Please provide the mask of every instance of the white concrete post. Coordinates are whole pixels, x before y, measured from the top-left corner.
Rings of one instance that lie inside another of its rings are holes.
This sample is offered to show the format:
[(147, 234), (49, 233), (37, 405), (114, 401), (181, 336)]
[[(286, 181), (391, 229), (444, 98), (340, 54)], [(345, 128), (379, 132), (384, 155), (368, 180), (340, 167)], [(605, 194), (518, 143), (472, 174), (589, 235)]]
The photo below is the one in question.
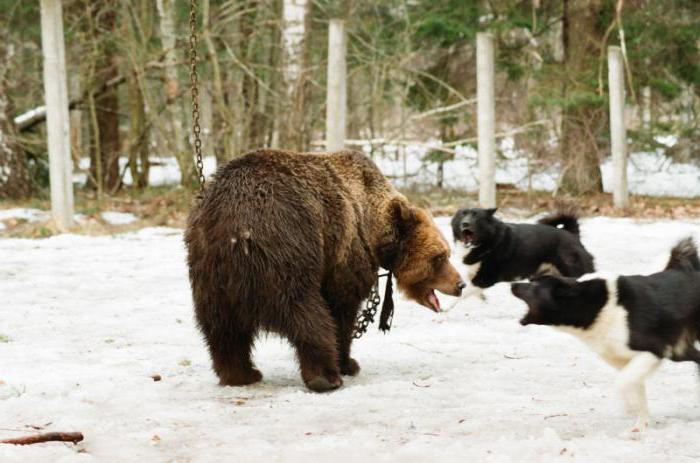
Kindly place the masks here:
[(488, 33), (477, 33), (477, 117), (478, 139), (479, 193), (479, 203), (481, 207), (488, 208), (496, 207), (495, 156), (495, 94), (494, 85), (495, 77), (493, 36)]
[(328, 53), (327, 88), (326, 117), (326, 151), (336, 151), (344, 149), (346, 134), (346, 104), (347, 99), (346, 86), (346, 45), (345, 24), (344, 20), (330, 19), (328, 35), (329, 39)]
[(41, 29), (43, 57), (43, 71), (45, 98), (47, 113), (47, 124), (52, 214), (58, 228), (64, 230), (73, 226), (73, 211), (74, 203), (73, 196), (71, 150), (69, 120), (69, 103), (67, 85), (61, 0), (41, 0)]
[(629, 197), (627, 179), (627, 143), (626, 138), (625, 115), (624, 61), (620, 47), (610, 46), (608, 50), (608, 68), (610, 111), (611, 150), (613, 166), (613, 205), (617, 208), (624, 208), (629, 207)]

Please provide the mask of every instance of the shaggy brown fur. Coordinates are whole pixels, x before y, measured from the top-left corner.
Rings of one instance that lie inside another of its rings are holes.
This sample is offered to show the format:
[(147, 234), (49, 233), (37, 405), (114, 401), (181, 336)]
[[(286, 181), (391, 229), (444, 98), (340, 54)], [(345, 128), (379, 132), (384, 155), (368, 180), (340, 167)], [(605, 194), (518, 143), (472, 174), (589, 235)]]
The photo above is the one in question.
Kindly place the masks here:
[(408, 297), (439, 311), (433, 289), (458, 296), (464, 284), (449, 262), (450, 247), (427, 213), (409, 204), (382, 175), (373, 162), (358, 152), (306, 154), (261, 149), (234, 160), (220, 168), (191, 212), (185, 237), (196, 318), (208, 345), (214, 368), (222, 385), (243, 385), (257, 382), (263, 377), (251, 360), (252, 345), (259, 330), (275, 332), (287, 337), (296, 349), (303, 380), (310, 389), (320, 391), (338, 388), (342, 383), (341, 375), (356, 375), (360, 366), (350, 356), (353, 327), (361, 301), (368, 296), (380, 265), (393, 271), (399, 287)]

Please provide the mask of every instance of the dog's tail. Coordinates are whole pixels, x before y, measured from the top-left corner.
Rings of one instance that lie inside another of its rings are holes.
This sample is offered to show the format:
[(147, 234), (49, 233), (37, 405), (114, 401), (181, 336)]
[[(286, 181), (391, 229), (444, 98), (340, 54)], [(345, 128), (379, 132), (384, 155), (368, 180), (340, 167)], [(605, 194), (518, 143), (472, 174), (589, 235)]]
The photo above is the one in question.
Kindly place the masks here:
[(700, 271), (700, 259), (698, 256), (698, 251), (695, 243), (692, 237), (687, 237), (680, 241), (672, 248), (670, 258), (664, 270), (672, 269), (686, 271)]
[(553, 214), (538, 220), (539, 225), (540, 224), (551, 226), (557, 228), (563, 229), (573, 234), (578, 237), (580, 237), (580, 230), (578, 220), (578, 215), (574, 209), (561, 209)]

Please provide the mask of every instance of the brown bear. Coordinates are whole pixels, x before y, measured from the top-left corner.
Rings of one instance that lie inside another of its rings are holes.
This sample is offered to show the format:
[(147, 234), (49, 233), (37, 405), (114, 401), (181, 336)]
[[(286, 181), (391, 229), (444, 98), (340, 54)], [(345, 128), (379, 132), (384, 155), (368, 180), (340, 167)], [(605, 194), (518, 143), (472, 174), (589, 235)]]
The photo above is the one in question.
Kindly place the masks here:
[(361, 303), (369, 294), (380, 266), (393, 272), (400, 290), (409, 298), (436, 311), (441, 309), (434, 291), (459, 296), (465, 284), (449, 261), (450, 248), (428, 213), (410, 204), (385, 178), (373, 162), (361, 153), (349, 151), (333, 153), (301, 153), (260, 149), (221, 166), (190, 213), (185, 238), (196, 319), (208, 345), (214, 369), (222, 385), (247, 385), (261, 380), (262, 376), (251, 360), (251, 348), (259, 331), (275, 332), (287, 338), (296, 350), (303, 380), (310, 390), (323, 391), (338, 388), (342, 383), (341, 375), (356, 375), (360, 366), (350, 356), (354, 326)]

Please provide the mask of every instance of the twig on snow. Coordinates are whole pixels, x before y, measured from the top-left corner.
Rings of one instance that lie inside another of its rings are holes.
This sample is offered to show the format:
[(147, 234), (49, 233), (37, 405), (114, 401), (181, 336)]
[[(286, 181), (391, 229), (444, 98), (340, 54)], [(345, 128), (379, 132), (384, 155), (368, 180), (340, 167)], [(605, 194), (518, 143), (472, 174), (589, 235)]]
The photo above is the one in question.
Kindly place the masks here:
[(413, 385), (417, 387), (424, 388), (428, 388), (432, 386), (430, 385), (422, 385), (415, 383), (417, 382), (412, 382)]
[(0, 444), (24, 445), (28, 445), (52, 441), (65, 442), (71, 442), (76, 444), (84, 439), (83, 434), (79, 432), (51, 432), (10, 439), (0, 440)]

